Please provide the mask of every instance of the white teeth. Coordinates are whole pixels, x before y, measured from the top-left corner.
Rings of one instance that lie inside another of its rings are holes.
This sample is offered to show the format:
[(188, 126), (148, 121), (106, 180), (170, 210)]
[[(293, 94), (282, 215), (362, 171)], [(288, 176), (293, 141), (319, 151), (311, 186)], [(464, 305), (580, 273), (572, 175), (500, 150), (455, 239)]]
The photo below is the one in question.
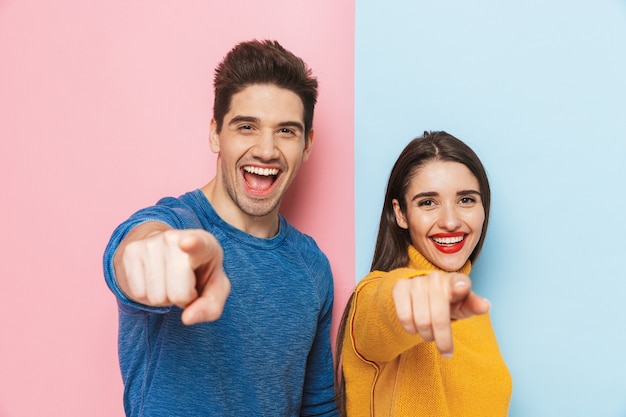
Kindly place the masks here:
[(443, 238), (437, 237), (432, 237), (432, 240), (441, 245), (452, 245), (461, 242), (464, 238), (463, 234), (462, 236), (452, 237), (447, 237)]
[(243, 169), (247, 172), (257, 175), (266, 176), (273, 176), (278, 174), (279, 170), (275, 168), (262, 168), (250, 166), (244, 166)]

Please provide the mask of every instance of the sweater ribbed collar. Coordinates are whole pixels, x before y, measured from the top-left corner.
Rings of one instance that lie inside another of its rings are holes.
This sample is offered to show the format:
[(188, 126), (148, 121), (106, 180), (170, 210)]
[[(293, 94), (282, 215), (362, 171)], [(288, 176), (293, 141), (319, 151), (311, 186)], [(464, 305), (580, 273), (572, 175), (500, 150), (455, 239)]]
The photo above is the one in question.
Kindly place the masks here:
[[(409, 263), (408, 267), (418, 270), (437, 270), (442, 271), (442, 269), (437, 267), (429, 261), (413, 246), (409, 245), (408, 249)], [(469, 275), (471, 268), (471, 262), (468, 260), (463, 266), (463, 267), (456, 272), (464, 274)]]

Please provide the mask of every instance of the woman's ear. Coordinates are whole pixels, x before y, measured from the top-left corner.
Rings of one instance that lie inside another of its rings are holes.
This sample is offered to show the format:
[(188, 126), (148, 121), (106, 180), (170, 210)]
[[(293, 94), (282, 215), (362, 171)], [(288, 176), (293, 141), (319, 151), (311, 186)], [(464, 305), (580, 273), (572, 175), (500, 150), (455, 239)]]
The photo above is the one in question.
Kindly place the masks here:
[(392, 202), (395, 216), (397, 225), (401, 228), (406, 229), (408, 229), (408, 223), (404, 214), (401, 209), (400, 205), (397, 199), (393, 199)]

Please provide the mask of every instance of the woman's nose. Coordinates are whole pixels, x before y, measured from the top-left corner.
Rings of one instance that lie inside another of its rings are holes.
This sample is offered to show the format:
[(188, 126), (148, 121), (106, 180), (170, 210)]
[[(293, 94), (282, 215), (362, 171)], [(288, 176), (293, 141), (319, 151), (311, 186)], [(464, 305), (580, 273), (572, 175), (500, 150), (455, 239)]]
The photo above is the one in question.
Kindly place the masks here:
[(438, 225), (443, 229), (453, 231), (459, 228), (461, 224), (460, 218), (455, 206), (445, 205), (440, 212), (440, 215)]

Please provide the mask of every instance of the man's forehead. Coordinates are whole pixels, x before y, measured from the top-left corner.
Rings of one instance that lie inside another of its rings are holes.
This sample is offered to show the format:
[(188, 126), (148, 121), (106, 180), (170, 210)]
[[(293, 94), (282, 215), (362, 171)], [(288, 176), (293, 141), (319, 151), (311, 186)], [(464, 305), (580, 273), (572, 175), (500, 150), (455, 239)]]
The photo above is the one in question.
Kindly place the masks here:
[(260, 84), (256, 84), (247, 87), (232, 96), (230, 109), (225, 116), (225, 123), (229, 123), (236, 118), (239, 119), (250, 119), (249, 121), (265, 122), (278, 123), (304, 123), (304, 106), (300, 97), (290, 90), (271, 85)]

